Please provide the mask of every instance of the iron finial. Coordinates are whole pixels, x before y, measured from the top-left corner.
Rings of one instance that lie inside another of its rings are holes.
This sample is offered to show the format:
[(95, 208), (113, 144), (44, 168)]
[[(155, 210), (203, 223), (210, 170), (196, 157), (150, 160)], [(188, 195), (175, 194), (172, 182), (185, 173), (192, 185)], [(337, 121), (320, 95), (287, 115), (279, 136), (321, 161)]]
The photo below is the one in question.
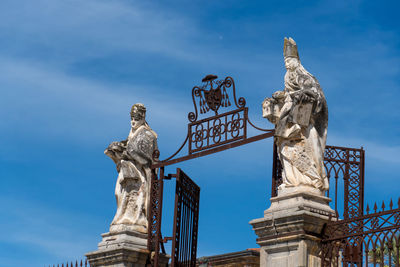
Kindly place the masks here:
[(218, 76), (211, 74), (210, 74), (206, 76), (202, 79), (202, 82), (212, 81), (218, 78)]

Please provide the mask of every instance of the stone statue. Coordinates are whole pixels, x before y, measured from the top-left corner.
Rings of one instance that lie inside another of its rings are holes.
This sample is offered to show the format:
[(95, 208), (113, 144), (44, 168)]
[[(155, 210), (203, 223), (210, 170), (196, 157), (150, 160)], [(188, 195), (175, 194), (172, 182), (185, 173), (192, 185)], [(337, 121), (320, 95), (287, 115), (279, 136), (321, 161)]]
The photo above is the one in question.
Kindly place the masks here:
[(308, 191), (316, 191), (316, 193), (323, 194), (329, 187), (329, 183), (325, 173), (324, 164), (324, 153), (326, 142), (328, 119), (328, 112), (326, 100), (323, 92), (316, 78), (312, 75), (301, 65), (296, 43), (292, 38), (284, 38), (284, 54), (285, 66), (287, 70), (284, 80), (285, 84), (283, 91), (278, 91), (273, 94), (271, 98), (265, 99), (263, 103), (263, 117), (267, 118), (271, 123), (275, 124), (275, 143), (277, 147), (279, 158), (283, 168), (283, 183), (279, 188), (279, 192), (287, 192), (289, 188), (303, 188)]
[(104, 152), (108, 156), (115, 162), (119, 174), (117, 179), (115, 192), (117, 203), (117, 211), (110, 227), (110, 233), (125, 231), (137, 231), (141, 233), (147, 233), (148, 226), (147, 217), (148, 206), (150, 199), (151, 171), (152, 157), (153, 153), (157, 148), (157, 134), (150, 128), (145, 119), (146, 109), (143, 104), (138, 103), (132, 106), (131, 113), (131, 129), (127, 140), (119, 142), (112, 142)]

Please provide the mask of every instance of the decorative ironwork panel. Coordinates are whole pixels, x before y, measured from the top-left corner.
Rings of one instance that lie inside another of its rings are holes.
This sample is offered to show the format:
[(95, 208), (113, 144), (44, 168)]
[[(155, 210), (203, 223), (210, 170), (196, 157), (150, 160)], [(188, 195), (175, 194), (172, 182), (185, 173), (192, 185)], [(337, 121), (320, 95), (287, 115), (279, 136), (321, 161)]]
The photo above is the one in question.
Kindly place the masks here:
[(198, 230), (199, 206), (200, 189), (183, 171), (178, 168), (177, 170), (175, 203), (174, 224), (172, 244), (172, 259), (171, 266), (184, 266), (195, 267), (196, 265), (197, 242)]
[[(208, 75), (202, 80), (204, 84), (201, 87), (195, 86), (192, 91), (192, 95), (195, 111), (188, 114), (188, 118), (190, 122), (188, 126), (189, 150), (190, 154), (246, 138), (246, 131), (248, 116), (245, 106), (246, 100), (242, 97), (237, 101), (234, 81), (230, 76), (222, 80), (216, 80), (218, 76), (212, 75)], [(237, 109), (229, 111), (219, 115), (218, 113), (220, 108), (227, 108), (232, 105), (230, 98), (232, 98)], [(215, 115), (198, 121), (199, 114), (204, 114), (210, 112), (214, 112)]]
[[(201, 86), (195, 86), (192, 90), (192, 97), (195, 111), (188, 114), (188, 118), (190, 122), (194, 122), (198, 120), (199, 113), (204, 114), (211, 110), (217, 115), (220, 108), (227, 108), (231, 106), (231, 102), (230, 98), (233, 99), (236, 108), (241, 108), (245, 107), (246, 102), (244, 98), (240, 97), (237, 101), (236, 96), (236, 91), (234, 82), (231, 77), (227, 77), (223, 80), (215, 80), (219, 77), (215, 75), (208, 75), (202, 79), (203, 85)], [(228, 92), (231, 91), (231, 94)]]
[[(380, 211), (375, 203), (372, 214), (369, 208), (367, 205), (366, 214), (354, 218), (334, 221), (330, 221), (325, 228), (324, 236), (321, 253), (322, 266), (337, 266), (341, 263), (345, 266), (400, 266), (400, 198), (398, 204), (398, 208), (394, 209), (392, 200), (387, 211), (383, 202)], [(353, 226), (359, 226), (355, 229)]]
[[(162, 160), (158, 160), (159, 150), (153, 157), (154, 163), (151, 167), (156, 168), (173, 164), (191, 159), (200, 157), (271, 137), (275, 134), (273, 129), (263, 129), (256, 126), (252, 123), (248, 116), (248, 111), (245, 98), (241, 97), (237, 98), (236, 95), (235, 83), (232, 77), (227, 77), (224, 79), (218, 80), (216, 75), (207, 75), (202, 81), (203, 85), (193, 87), (192, 92), (192, 98), (194, 107), (194, 111), (188, 113), (188, 128), (186, 138), (178, 150), (170, 156)], [(250, 126), (263, 133), (258, 135), (247, 137), (247, 130)], [(188, 150), (188, 155), (175, 158), (187, 144)]]
[(163, 167), (159, 169), (160, 171), (160, 177), (157, 176), (156, 169), (152, 169), (152, 177), (150, 195), (150, 202), (148, 222), (148, 242), (147, 246), (149, 251), (154, 251), (154, 256), (150, 259), (152, 266), (158, 266), (160, 247), (162, 241), (161, 230), (162, 207), (163, 193), (163, 183), (164, 169)]
[(246, 138), (247, 134), (247, 108), (241, 108), (236, 110), (215, 116), (192, 123), (189, 124), (189, 154), (214, 147)]
[[(334, 202), (334, 209), (338, 215), (338, 182), (339, 178), (342, 178), (344, 182), (344, 197), (343, 218), (353, 218), (362, 215), (364, 199), (364, 163), (365, 153), (363, 149), (359, 149), (333, 146), (326, 146), (324, 156), (324, 162), (326, 173), (332, 187), (327, 192), (327, 196), (332, 198)], [(277, 196), (277, 189), (282, 183), (282, 168), (275, 145), (274, 147), (272, 190), (271, 195), (273, 197)], [(335, 179), (332, 184), (331, 179)]]
[(335, 204), (335, 211), (338, 212), (338, 206), (337, 202), (338, 192), (338, 178), (342, 177), (344, 181), (344, 197), (343, 218), (352, 218), (363, 215), (364, 204), (364, 161), (365, 153), (363, 149), (348, 148), (332, 146), (326, 146), (325, 153), (325, 168), (328, 179), (335, 178), (334, 196), (330, 195), (332, 191), (331, 189), (327, 192), (328, 196), (334, 198)]

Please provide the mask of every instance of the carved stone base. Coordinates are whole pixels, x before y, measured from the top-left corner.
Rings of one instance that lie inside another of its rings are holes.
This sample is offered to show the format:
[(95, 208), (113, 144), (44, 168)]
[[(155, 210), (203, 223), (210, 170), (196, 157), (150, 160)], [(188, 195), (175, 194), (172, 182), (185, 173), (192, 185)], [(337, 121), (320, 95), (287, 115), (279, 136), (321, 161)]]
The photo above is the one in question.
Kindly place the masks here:
[(264, 212), (264, 218), (254, 219), (250, 223), (258, 236), (257, 243), (261, 246), (260, 255), (260, 266), (299, 267), (316, 267), (321, 265), (320, 260), (318, 255), (320, 247), (320, 235), (324, 225), (328, 220), (330, 215), (334, 216), (336, 214), (329, 206), (330, 199), (319, 194), (315, 194), (303, 191), (294, 191), (292, 192), (286, 192), (277, 197), (271, 198), (271, 207)]
[[(146, 266), (149, 256), (149, 252), (147, 249), (147, 235), (142, 233), (127, 231), (123, 232), (117, 233), (108, 233), (102, 234), (103, 239), (98, 245), (98, 250), (86, 254), (91, 267), (142, 267)], [(165, 255), (160, 255), (160, 266), (166, 266), (168, 263), (169, 257)]]

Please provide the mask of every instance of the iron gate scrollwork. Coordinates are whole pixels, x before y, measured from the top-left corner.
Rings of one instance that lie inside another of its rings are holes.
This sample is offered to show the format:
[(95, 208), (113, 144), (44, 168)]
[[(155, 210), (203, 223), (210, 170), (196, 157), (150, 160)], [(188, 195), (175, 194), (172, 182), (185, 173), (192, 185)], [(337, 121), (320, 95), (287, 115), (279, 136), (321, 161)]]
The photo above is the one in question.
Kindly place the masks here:
[[(151, 168), (157, 168), (200, 157), (267, 138), (273, 137), (274, 133), (274, 129), (263, 129), (254, 125), (249, 118), (245, 98), (241, 97), (237, 98), (235, 84), (232, 77), (227, 77), (224, 79), (218, 80), (216, 75), (207, 75), (202, 81), (203, 85), (193, 87), (192, 92), (192, 96), (194, 111), (188, 113), (188, 127), (186, 137), (180, 148), (170, 156), (161, 161), (153, 157), (155, 162)], [(247, 131), (250, 126), (263, 133), (249, 137)], [(187, 144), (188, 150), (188, 155), (175, 158), (183, 149)], [(199, 118), (210, 112), (214, 114), (207, 117)], [(224, 113), (219, 113), (222, 109)]]
[(361, 266), (400, 267), (400, 198), (395, 209), (392, 201), (390, 201), (388, 209), (383, 202), (379, 212), (376, 203), (371, 211), (368, 205), (364, 215), (342, 220), (331, 221), (327, 224), (322, 242), (321, 253), (322, 267), (351, 266), (363, 267)]
[[(151, 187), (148, 224), (149, 222), (148, 248), (152, 256), (148, 263), (158, 267), (160, 262), (160, 249), (165, 253), (163, 244), (169, 240), (173, 241), (172, 266), (195, 266), (196, 262), (199, 203), (199, 187), (182, 171), (178, 169), (176, 174), (164, 176), (164, 167), (188, 160), (197, 158), (268, 138), (273, 137), (275, 129), (263, 129), (256, 126), (250, 121), (246, 104), (246, 100), (242, 97), (237, 98), (235, 84), (232, 77), (218, 80), (216, 75), (207, 75), (202, 81), (203, 85), (192, 87), (192, 97), (194, 110), (187, 115), (189, 121), (185, 140), (179, 149), (170, 156), (163, 160), (159, 160), (160, 153), (157, 149), (153, 156), (153, 163), (151, 167), (153, 172)], [(176, 207), (175, 207), (173, 236), (162, 238), (161, 229), (163, 190), (163, 182), (172, 178), (176, 177)], [(249, 126), (263, 133), (249, 137), (247, 133)], [(188, 155), (176, 157), (187, 144), (188, 150)], [(212, 116), (204, 117), (207, 112), (214, 112)]]
[(177, 169), (176, 184), (175, 206), (174, 217), (174, 224), (172, 244), (172, 259), (171, 266), (186, 266), (195, 267), (196, 265), (197, 242), (198, 230), (199, 208), (200, 188), (179, 168)]
[(159, 267), (159, 252), (161, 248), (164, 254), (165, 250), (162, 241), (161, 229), (162, 209), (163, 194), (164, 172), (164, 168), (160, 168), (157, 174), (156, 169), (152, 169), (152, 177), (150, 193), (149, 215), (148, 222), (148, 232), (147, 247), (149, 251), (155, 251), (154, 255), (150, 258), (148, 264)]
[[(343, 194), (344, 198), (343, 207), (343, 218), (352, 218), (363, 215), (364, 203), (364, 173), (365, 151), (362, 149), (333, 146), (326, 146), (324, 154), (324, 164), (327, 176), (330, 182), (330, 187), (326, 194), (326, 196), (333, 199), (334, 207), (333, 207), (338, 217), (339, 213), (338, 200), (339, 178), (342, 178), (344, 185)], [(272, 185), (271, 196), (276, 197), (278, 192), (278, 188), (282, 183), (282, 169), (277, 150), (276, 145), (274, 145), (273, 162)], [(332, 178), (335, 181), (331, 182)]]

